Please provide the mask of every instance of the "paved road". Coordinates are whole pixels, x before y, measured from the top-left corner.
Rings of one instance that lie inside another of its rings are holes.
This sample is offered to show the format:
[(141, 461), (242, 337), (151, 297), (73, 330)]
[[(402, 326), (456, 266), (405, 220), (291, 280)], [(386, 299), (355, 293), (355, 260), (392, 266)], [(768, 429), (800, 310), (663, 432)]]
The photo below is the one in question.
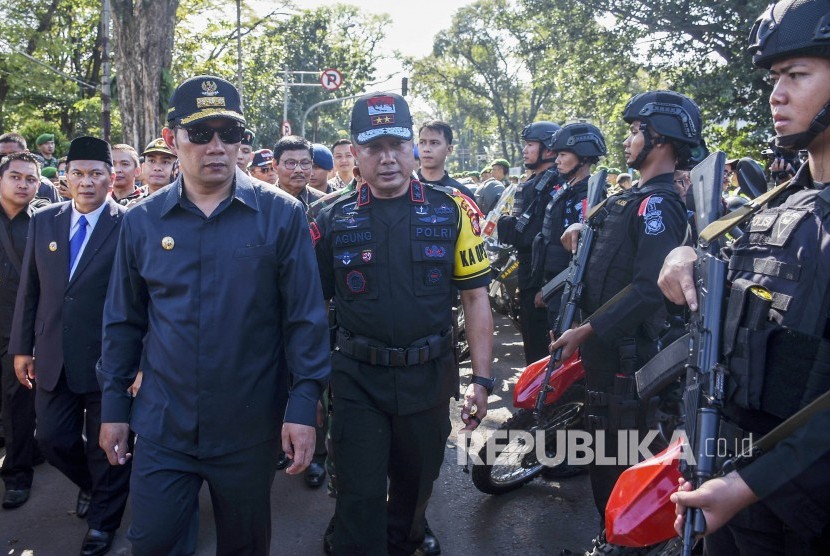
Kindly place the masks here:
[[(561, 481), (538, 479), (515, 492), (496, 497), (483, 494), (474, 487), (468, 474), (457, 463), (456, 437), (452, 434), (447, 443), (444, 465), (427, 513), (431, 525), (441, 541), (444, 554), (450, 556), (466, 554), (497, 555), (555, 555), (563, 548), (585, 548), (594, 534), (598, 518), (594, 509), (587, 476), (583, 475)], [(54, 468), (45, 463), (37, 468), (32, 496), (27, 504), (16, 510), (0, 510), (0, 553), (12, 556), (60, 556), (77, 554), (86, 531), (86, 523), (73, 515), (77, 489)], [(272, 556), (322, 556), (322, 535), (334, 508), (334, 501), (326, 495), (325, 489), (309, 490), (299, 478), (279, 473), (273, 485), (273, 529)], [(512, 387), (522, 367), (521, 337), (506, 317), (496, 316), (495, 357), (494, 372), (502, 381), (498, 390), (490, 400), (490, 412), (479, 430), (495, 429), (511, 415)], [(202, 511), (197, 555), (215, 554), (215, 538), (211, 505), (207, 489), (202, 490), (200, 503)], [(130, 555), (129, 544), (124, 534), (131, 515), (129, 506), (110, 555)], [(457, 402), (451, 401), (451, 411), (454, 431), (462, 427)], [(471, 370), (467, 367), (461, 370), (466, 376)]]

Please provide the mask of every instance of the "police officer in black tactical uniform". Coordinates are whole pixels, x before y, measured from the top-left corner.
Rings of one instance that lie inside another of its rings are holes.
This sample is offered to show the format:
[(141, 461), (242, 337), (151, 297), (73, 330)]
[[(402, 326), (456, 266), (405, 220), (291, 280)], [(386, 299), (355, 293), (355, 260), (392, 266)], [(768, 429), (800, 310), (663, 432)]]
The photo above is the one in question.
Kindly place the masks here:
[(489, 264), (480, 234), (477, 208), (453, 190), (410, 179), (415, 166), (411, 115), (404, 99), (397, 94), (382, 93), (363, 95), (353, 107), (351, 125), (353, 152), (366, 182), (322, 211), (311, 226), (325, 298), (335, 300), (337, 329), (331, 384), (333, 403), (332, 435), (337, 461), (338, 489), (332, 541), (332, 554), (384, 554), (410, 556), (424, 539), (424, 512), (443, 460), (445, 443), (450, 431), (448, 399), (458, 392), (458, 377), (451, 331), (453, 286), (461, 292), (474, 376), (465, 394), (461, 418), (472, 431), (486, 414), (487, 398), (493, 387), (490, 371), (492, 344), (492, 320), (486, 288), (489, 281)]
[(546, 207), (551, 198), (551, 190), (560, 183), (556, 174), (542, 183), (544, 172), (555, 165), (556, 155), (553, 146), (556, 134), (560, 129), (559, 125), (551, 122), (539, 121), (526, 126), (522, 132), (524, 146), (522, 153), (525, 166), (533, 172), (532, 176), (517, 187), (512, 214), (503, 216), (498, 221), (498, 237), (502, 243), (515, 246), (518, 254), (518, 284), (520, 291), (520, 321), (526, 365), (538, 360), (548, 353), (547, 311), (535, 305), (534, 298), (542, 285), (540, 275), (535, 282), (532, 273), (532, 245), (535, 237), (541, 231)]
[[(622, 114), (629, 127), (629, 135), (623, 144), (628, 166), (640, 170), (640, 186), (610, 197), (590, 220), (597, 231), (586, 269), (586, 280), (580, 308), (589, 316), (631, 284), (611, 307), (577, 327), (564, 332), (551, 346), (551, 351), (563, 347), (563, 358), (570, 356), (580, 346), (586, 377), (587, 428), (596, 432), (594, 450), (604, 437), (606, 455), (617, 455), (617, 431), (639, 428), (632, 373), (656, 353), (658, 336), (663, 330), (665, 311), (657, 282), (660, 267), (668, 252), (683, 243), (687, 229), (685, 208), (673, 185), (675, 167), (686, 168), (691, 163), (692, 149), (701, 146), (701, 117), (698, 107), (688, 98), (673, 91), (650, 91), (631, 98)], [(591, 464), (589, 468), (596, 507), (602, 516), (611, 491), (624, 466)], [(575, 251), (582, 224), (573, 224), (561, 238), (568, 251)]]
[[(830, 169), (827, 164), (830, 154), (830, 1), (785, 0), (768, 8), (753, 27), (749, 48), (756, 66), (768, 69), (774, 86), (769, 100), (775, 125), (777, 147), (808, 150), (808, 161), (778, 196), (752, 218), (746, 234), (725, 253), (729, 258), (730, 298), (736, 294), (739, 278), (765, 287), (772, 293), (771, 322), (747, 338), (751, 346), (760, 339), (760, 348), (729, 360), (722, 430), (738, 429), (730, 434), (736, 438), (752, 433), (754, 441), (830, 388), (830, 328), (827, 321), (830, 304)], [(708, 554), (776, 555), (830, 554), (830, 409), (817, 412), (791, 435), (746, 466), (709, 481), (695, 491), (686, 482), (672, 499), (678, 506), (677, 530), (682, 531), (686, 506), (702, 508), (706, 521), (706, 550)], [(660, 287), (671, 301), (698, 310), (692, 271), (695, 254), (689, 247), (673, 250), (661, 272)], [(726, 310), (724, 336), (735, 316)], [(744, 381), (729, 381), (737, 374), (744, 374)]]
[[(561, 235), (571, 224), (583, 222), (587, 209), (587, 192), (591, 166), (607, 153), (603, 135), (597, 127), (588, 123), (575, 123), (566, 125), (557, 133), (553, 149), (557, 153), (556, 164), (561, 179), (565, 180), (565, 185), (554, 189), (553, 197), (548, 203), (545, 210), (542, 228), (533, 243), (533, 263), (534, 283), (545, 283), (569, 266), (572, 255), (571, 251), (564, 248), (560, 240)], [(541, 291), (537, 291), (535, 298), (535, 307), (546, 308), (548, 316), (548, 329), (552, 331), (559, 311), (561, 296), (555, 296), (547, 306), (542, 299)]]

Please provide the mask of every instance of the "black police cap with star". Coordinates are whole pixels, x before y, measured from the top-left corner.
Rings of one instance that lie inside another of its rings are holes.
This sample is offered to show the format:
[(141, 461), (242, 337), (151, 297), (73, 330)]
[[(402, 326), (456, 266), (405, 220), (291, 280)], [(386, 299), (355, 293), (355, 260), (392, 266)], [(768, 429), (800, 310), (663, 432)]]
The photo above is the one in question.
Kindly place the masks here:
[(351, 134), (357, 143), (363, 145), (379, 137), (388, 136), (409, 140), (413, 138), (411, 114), (406, 100), (399, 95), (392, 93), (370, 93), (359, 98), (353, 108), (351, 118)]

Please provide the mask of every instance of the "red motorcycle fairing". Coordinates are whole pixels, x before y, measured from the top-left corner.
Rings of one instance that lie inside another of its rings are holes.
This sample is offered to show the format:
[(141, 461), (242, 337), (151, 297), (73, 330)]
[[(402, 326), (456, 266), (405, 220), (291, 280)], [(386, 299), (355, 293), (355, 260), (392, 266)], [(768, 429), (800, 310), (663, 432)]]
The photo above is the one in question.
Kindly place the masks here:
[(628, 547), (643, 547), (663, 542), (677, 536), (673, 526), (675, 519), (675, 506), (668, 497), (678, 489), (678, 480), (681, 476), (679, 466), (684, 445), (683, 439), (678, 438), (662, 452), (635, 465), (624, 471), (617, 481), (607, 504), (605, 513), (606, 537), (610, 543)]
[[(527, 366), (514, 386), (513, 401), (515, 408), (534, 409), (542, 385), (550, 357), (548, 356)], [(555, 403), (575, 382), (584, 379), (584, 369), (577, 351), (561, 365), (552, 372), (549, 382), (552, 389), (546, 396), (543, 404), (548, 405)]]

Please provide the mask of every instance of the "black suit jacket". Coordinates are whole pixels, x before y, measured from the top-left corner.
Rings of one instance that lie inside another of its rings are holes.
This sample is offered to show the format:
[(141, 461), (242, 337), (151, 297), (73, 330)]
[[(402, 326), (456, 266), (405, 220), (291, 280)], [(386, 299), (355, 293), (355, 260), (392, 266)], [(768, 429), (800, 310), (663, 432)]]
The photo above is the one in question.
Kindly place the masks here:
[(116, 247), (119, 229), (125, 209), (108, 196), (103, 210), (83, 252), (71, 280), (68, 276), (69, 256), (69, 232), (72, 210), (70, 201), (52, 205), (36, 213), (31, 219), (10, 337), (9, 353), (35, 355), (35, 369), (38, 386), (48, 391), (53, 391), (64, 367), (69, 390), (79, 394), (100, 391), (94, 370), (101, 353), (103, 308)]

